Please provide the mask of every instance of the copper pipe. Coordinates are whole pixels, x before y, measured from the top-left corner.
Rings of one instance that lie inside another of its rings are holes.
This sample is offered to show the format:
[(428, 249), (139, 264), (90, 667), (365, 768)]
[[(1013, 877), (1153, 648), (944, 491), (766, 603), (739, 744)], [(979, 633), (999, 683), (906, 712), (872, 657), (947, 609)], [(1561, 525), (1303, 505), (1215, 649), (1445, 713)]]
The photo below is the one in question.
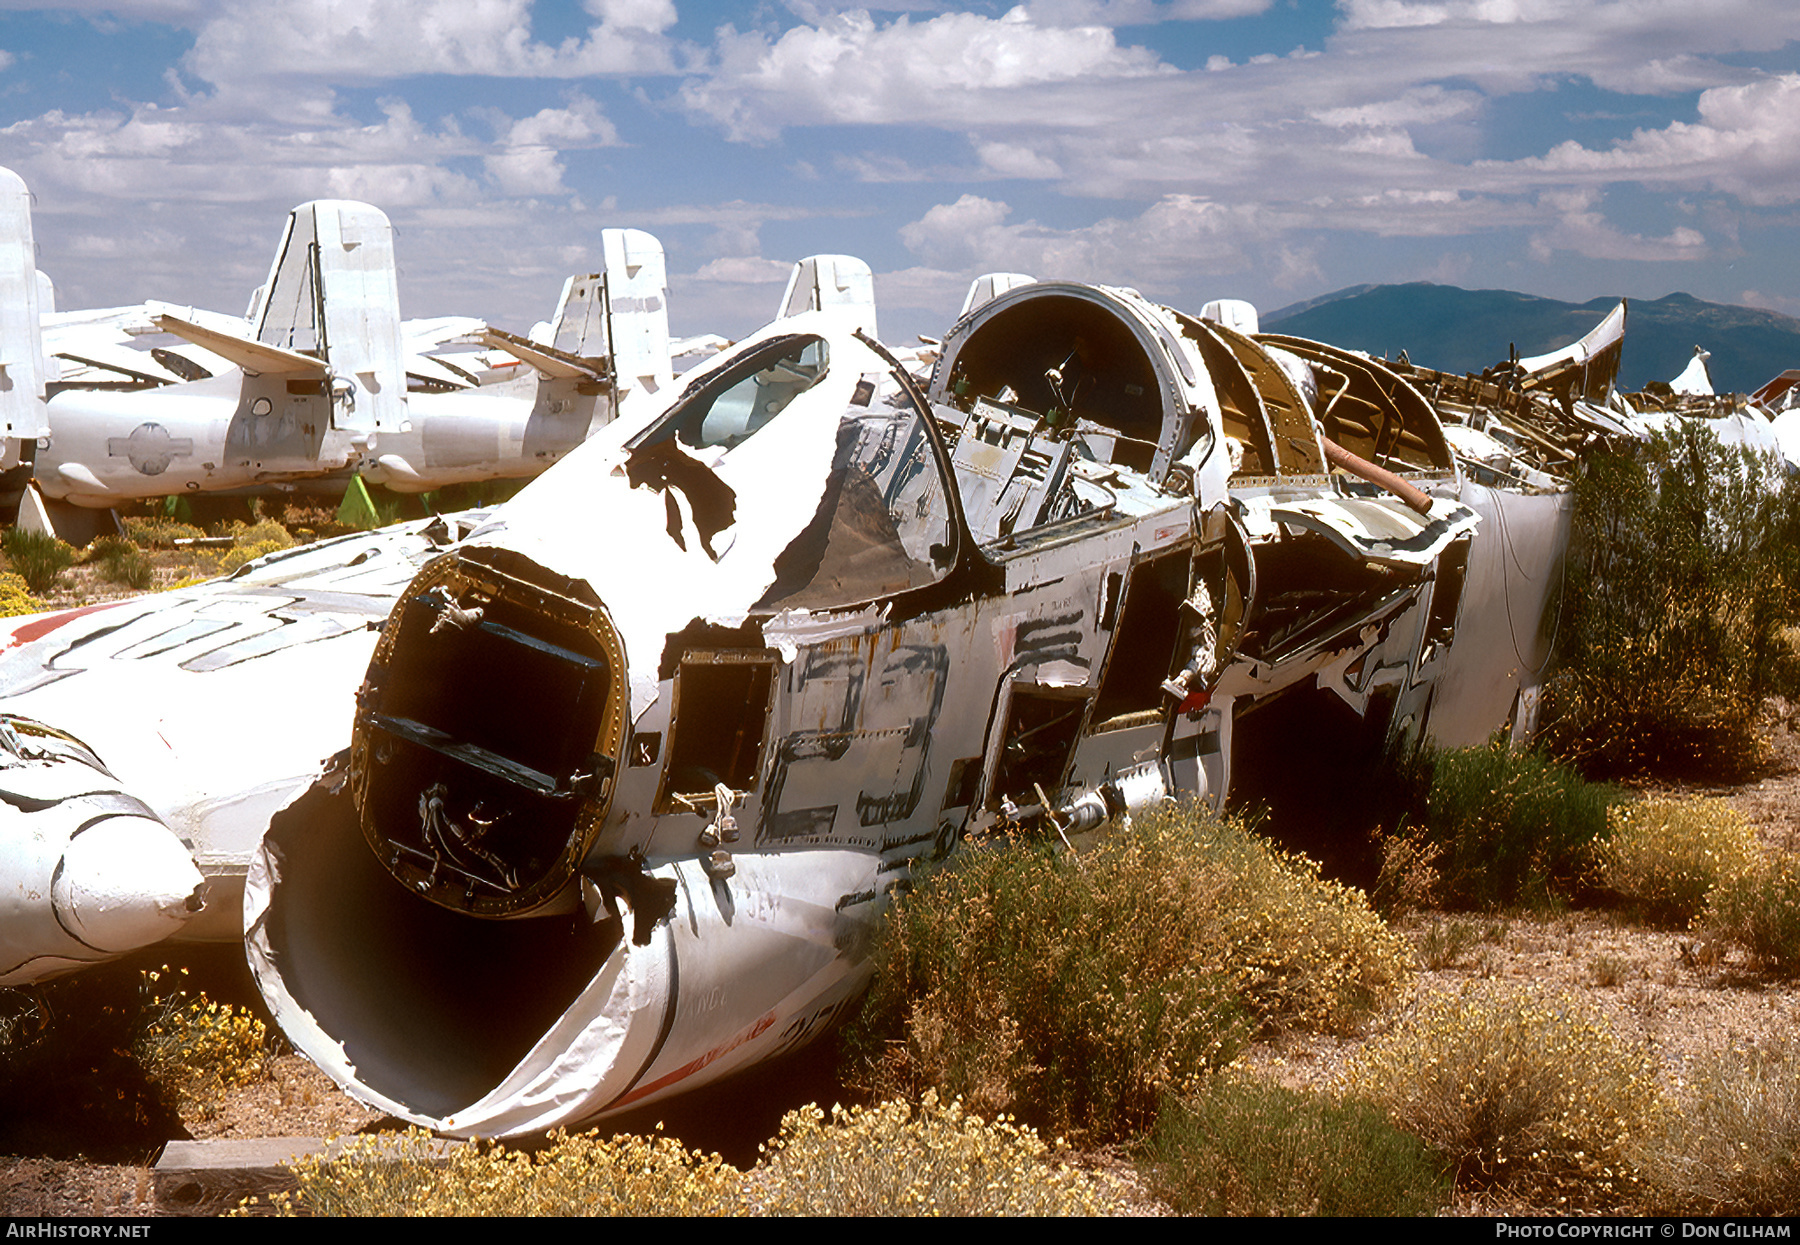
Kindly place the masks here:
[(1393, 493), (1412, 509), (1423, 515), (1429, 515), (1432, 503), (1429, 495), (1391, 471), (1376, 465), (1354, 454), (1327, 437), (1320, 436), (1326, 459), (1334, 466)]

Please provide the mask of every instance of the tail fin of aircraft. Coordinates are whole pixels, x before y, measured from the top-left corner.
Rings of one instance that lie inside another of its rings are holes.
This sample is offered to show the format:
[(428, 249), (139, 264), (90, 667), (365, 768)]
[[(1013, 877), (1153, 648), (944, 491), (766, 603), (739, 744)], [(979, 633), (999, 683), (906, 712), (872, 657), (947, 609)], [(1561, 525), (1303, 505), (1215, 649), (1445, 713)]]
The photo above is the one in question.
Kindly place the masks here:
[(1026, 274), (1001, 272), (981, 275), (974, 279), (966, 295), (959, 317), (966, 315), (999, 295), (1019, 286), (1033, 283), (1036, 279)]
[[(55, 315), (55, 288), (52, 280), (43, 270), (36, 270), (35, 281), (38, 297), (38, 314), (40, 329), (44, 317)], [(62, 362), (52, 351), (50, 341), (44, 338), (41, 350), (42, 367), (41, 378), (46, 385), (60, 380), (62, 372)]]
[(11, 467), (20, 461), (20, 442), (49, 434), (45, 404), (45, 358), (40, 324), (39, 283), (30, 211), (30, 193), (22, 179), (10, 170), (0, 169), (0, 435), (5, 438), (4, 454), (0, 456), (0, 467)]
[(1200, 315), (1202, 319), (1224, 326), (1246, 336), (1256, 336), (1260, 331), (1260, 318), (1258, 310), (1253, 303), (1239, 299), (1220, 299), (1207, 302), (1202, 308)]
[(652, 234), (638, 230), (609, 228), (602, 231), (603, 273), (570, 277), (563, 289), (549, 343), (557, 350), (583, 359), (610, 356), (621, 393), (630, 389), (653, 394), (672, 382), (667, 304), (666, 262), (661, 244)]
[(783, 319), (811, 310), (833, 312), (842, 317), (848, 325), (878, 339), (872, 272), (867, 263), (856, 257), (840, 255), (817, 255), (799, 261), (793, 269), (777, 319)]
[(1683, 372), (1668, 383), (1675, 394), (1687, 396), (1714, 396), (1715, 391), (1706, 362), (1712, 355), (1702, 347), (1696, 344), (1693, 355)]
[(1597, 326), (1575, 342), (1552, 353), (1516, 360), (1516, 367), (1523, 379), (1523, 388), (1552, 394), (1565, 401), (1579, 399), (1603, 405), (1613, 392), (1620, 365), (1628, 312), (1627, 300), (1622, 300)]
[(291, 213), (267, 281), (252, 304), (257, 342), (325, 359), (331, 366), (335, 419), (339, 427), (370, 431), (398, 430), (406, 419), (406, 387), (392, 227), (384, 213), (369, 205), (352, 201), (321, 200), (299, 205)]

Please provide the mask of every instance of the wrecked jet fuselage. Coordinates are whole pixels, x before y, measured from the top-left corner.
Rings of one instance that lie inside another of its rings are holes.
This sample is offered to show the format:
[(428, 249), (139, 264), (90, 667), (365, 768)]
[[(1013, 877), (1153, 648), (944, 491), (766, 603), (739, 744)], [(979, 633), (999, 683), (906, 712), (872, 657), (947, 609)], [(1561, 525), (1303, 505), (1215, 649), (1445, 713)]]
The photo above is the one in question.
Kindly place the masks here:
[(1460, 671), (1457, 714), (1432, 707), (1465, 610), (1499, 600), (1507, 556), (1471, 552), (1501, 494), (1466, 484), (1430, 405), (1379, 363), (1314, 343), (1249, 337), (1108, 288), (1037, 282), (1005, 292), (958, 322), (924, 394), (871, 342), (820, 316), (784, 319), (706, 364), (663, 415), (609, 427), (414, 579), (385, 627), (357, 701), (354, 743), (310, 792), (275, 818), (246, 886), (249, 957), (263, 993), (289, 1039), (360, 1100), (447, 1133), (501, 1136), (572, 1124), (691, 1090), (811, 1040), (860, 993), (880, 905), (919, 857), (942, 855), (973, 828), (1048, 815), (1066, 826), (1182, 792), (1219, 803), (1229, 784), (1232, 722), (1288, 689), (1324, 687), (1399, 735), (1500, 728), (1529, 676), (1512, 649)]

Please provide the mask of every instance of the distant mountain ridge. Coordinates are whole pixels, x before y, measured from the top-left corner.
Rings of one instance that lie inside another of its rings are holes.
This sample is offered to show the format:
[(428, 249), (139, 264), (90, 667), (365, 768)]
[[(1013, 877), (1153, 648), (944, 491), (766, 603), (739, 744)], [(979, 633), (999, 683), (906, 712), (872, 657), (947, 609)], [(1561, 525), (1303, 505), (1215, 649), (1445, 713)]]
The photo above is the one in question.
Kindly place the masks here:
[[(1475, 372), (1507, 358), (1510, 348), (1527, 357), (1558, 349), (1589, 331), (1619, 300), (1605, 297), (1575, 304), (1504, 290), (1477, 290), (1422, 282), (1392, 285), (1360, 285), (1276, 310), (1261, 318), (1264, 329), (1393, 358), (1403, 349), (1413, 363), (1453, 373)], [(1750, 392), (1786, 368), (1800, 367), (1800, 319), (1761, 309), (1705, 302), (1684, 292), (1653, 300), (1630, 299), (1620, 383), (1627, 390), (1641, 389), (1650, 381), (1670, 381), (1686, 367), (1697, 344), (1712, 353), (1708, 365), (1717, 392)]]

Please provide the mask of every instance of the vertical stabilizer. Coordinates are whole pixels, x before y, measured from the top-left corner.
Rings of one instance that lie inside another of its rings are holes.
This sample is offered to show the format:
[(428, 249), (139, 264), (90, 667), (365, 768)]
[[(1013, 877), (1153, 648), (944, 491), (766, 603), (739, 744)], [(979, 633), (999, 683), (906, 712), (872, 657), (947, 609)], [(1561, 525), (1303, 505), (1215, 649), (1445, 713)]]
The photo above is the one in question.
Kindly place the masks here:
[(959, 317), (965, 315), (1011, 289), (1034, 282), (1035, 278), (1026, 274), (1001, 272), (981, 275), (973, 280), (965, 298)]
[(872, 272), (867, 263), (855, 257), (840, 255), (817, 255), (799, 261), (794, 267), (777, 318), (781, 320), (812, 309), (836, 313), (849, 325), (878, 339)]
[(361, 202), (328, 200), (306, 203), (293, 210), (265, 286), (256, 333), (259, 342), (325, 358), (331, 366), (336, 427), (369, 431), (398, 431), (406, 421), (405, 383), (392, 226), (382, 211)]
[(653, 394), (672, 383), (665, 255), (659, 240), (645, 231), (630, 229), (604, 229), (602, 235), (604, 262), (607, 324), (615, 373), (620, 388)]
[(565, 282), (548, 342), (555, 350), (583, 359), (610, 357), (621, 393), (631, 390), (654, 393), (671, 383), (665, 256), (659, 240), (640, 230), (608, 228), (602, 231), (603, 273), (572, 276)]
[(10, 170), (0, 169), (0, 435), (7, 439), (0, 466), (11, 467), (19, 462), (19, 441), (49, 435), (44, 400), (44, 352), (40, 326), (38, 273), (31, 224), (29, 192), (21, 178)]
[(592, 273), (571, 276), (565, 281), (556, 312), (545, 336), (540, 338), (538, 329), (533, 329), (532, 339), (562, 352), (584, 358), (599, 358), (609, 353), (605, 319), (604, 274)]
[[(38, 320), (41, 329), (42, 319), (56, 312), (54, 284), (50, 277), (40, 269), (35, 274), (38, 299)], [(50, 344), (45, 341), (41, 353), (41, 379), (46, 385), (61, 378), (61, 360), (51, 352)]]

